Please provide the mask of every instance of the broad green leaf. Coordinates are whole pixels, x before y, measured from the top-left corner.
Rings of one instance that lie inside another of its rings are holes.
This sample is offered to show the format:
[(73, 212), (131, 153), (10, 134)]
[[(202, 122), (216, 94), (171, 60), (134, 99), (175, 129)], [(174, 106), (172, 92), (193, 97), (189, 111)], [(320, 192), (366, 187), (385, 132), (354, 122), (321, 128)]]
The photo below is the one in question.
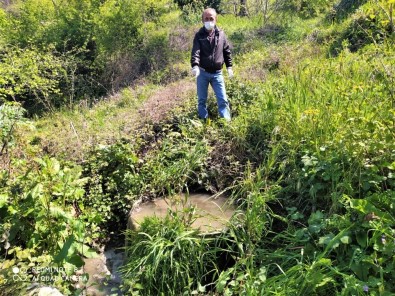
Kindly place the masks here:
[(322, 225), (320, 224), (312, 224), (311, 226), (310, 224), (308, 228), (311, 233), (319, 233), (321, 231)]
[(58, 266), (62, 267), (62, 270), (64, 270), (68, 276), (74, 275), (79, 269), (82, 265), (83, 267), (83, 261), (81, 266), (78, 266), (72, 263), (66, 262), (68, 261), (64, 261)]
[[(29, 192), (33, 199), (34, 200), (38, 199), (39, 198), (43, 195), (42, 193), (43, 189), (43, 185), (40, 183), (39, 183)], [(47, 203), (43, 204), (46, 205), (46, 204)]]
[(335, 241), (332, 245), (331, 247), (334, 249), (338, 248), (340, 244), (338, 241)]
[(89, 276), (90, 277), (89, 273), (86, 273), (82, 274), (82, 281), (85, 285), (89, 280)]
[(234, 271), (233, 268), (231, 268), (226, 271), (222, 271), (220, 275), (219, 274), (219, 278), (217, 281), (216, 286), (216, 290), (220, 293), (222, 293), (223, 292), (230, 277), (230, 274)]
[(62, 262), (66, 258), (72, 254), (74, 253), (75, 248), (74, 244), (73, 244), (75, 240), (73, 235), (70, 235), (64, 243), (59, 253), (55, 256), (54, 261), (58, 263)]
[(73, 255), (66, 259), (65, 266), (66, 264), (70, 267), (67, 268), (71, 270), (69, 271), (71, 274), (75, 273), (76, 269), (77, 269), (83, 266), (84, 264), (84, 262), (82, 258), (77, 254), (73, 254)]
[(267, 272), (265, 267), (261, 267), (259, 271), (258, 277), (259, 279), (262, 283), (266, 281), (267, 277), (267, 275), (266, 277)]
[(319, 283), (316, 284), (315, 287), (320, 287), (324, 286), (329, 283), (332, 282), (334, 282), (334, 279), (331, 277), (323, 277), (325, 278), (321, 278), (319, 282)]
[(318, 221), (321, 221), (324, 217), (323, 213), (321, 211), (317, 211), (313, 213), (312, 213), (308, 220), (309, 224), (312, 223), (314, 223)]
[(356, 239), (358, 243), (362, 248), (366, 247), (367, 243), (367, 233), (364, 231), (358, 231), (356, 235)]
[(7, 205), (8, 197), (8, 195), (4, 194), (0, 194), (0, 208), (5, 207), (3, 206)]
[(41, 237), (38, 235), (40, 234), (34, 233), (31, 237), (28, 243), (28, 246), (31, 248), (36, 248), (39, 244), (41, 240)]
[(355, 209), (363, 213), (364, 214), (370, 214), (374, 213), (375, 214), (373, 215), (378, 217), (378, 219), (383, 219), (387, 220), (392, 218), (391, 217), (388, 213), (384, 212), (379, 209), (367, 199), (350, 199), (350, 204), (351, 208)]
[(71, 220), (72, 218), (72, 217), (71, 213), (66, 213), (61, 207), (57, 206), (52, 203), (50, 205), (50, 212), (52, 216), (52, 217), (57, 218), (62, 218), (66, 220)]
[(98, 256), (95, 250), (86, 245), (85, 245), (81, 243), (75, 242), (75, 246), (79, 253), (83, 256), (87, 258), (96, 258)]
[(369, 270), (370, 266), (364, 262), (353, 262), (350, 266), (351, 270), (357, 275), (359, 279), (366, 281), (368, 278)]
[(35, 212), (35, 209), (33, 208), (28, 209), (26, 212), (23, 212), (23, 217), (28, 217), (31, 213)]
[(291, 219), (296, 220), (305, 218), (304, 217), (304, 215), (299, 212), (296, 212), (291, 215)]
[(3, 270), (13, 267), (15, 264), (15, 260), (13, 259), (11, 260), (6, 260), (2, 262), (2, 266), (1, 266)]
[(302, 157), (302, 161), (304, 165), (304, 166), (308, 167), (315, 166), (318, 162), (316, 157), (312, 156), (310, 157), (309, 155), (305, 155)]
[(60, 164), (58, 160), (54, 158), (51, 158), (51, 162), (52, 168), (55, 174), (59, 173), (60, 169)]
[(201, 285), (202, 284), (198, 283), (198, 291), (202, 293), (206, 292), (206, 287)]
[[(345, 236), (348, 235), (350, 226), (348, 228), (341, 230), (330, 242), (326, 247), (323, 253), (320, 254), (320, 256), (324, 256), (327, 252), (330, 252), (330, 250), (335, 249), (340, 245), (340, 239)], [(322, 259), (324, 259), (323, 257)]]
[(318, 244), (323, 245), (328, 245), (330, 243), (334, 236), (335, 235), (331, 233), (327, 235), (319, 238), (319, 240)]
[(352, 240), (350, 236), (346, 235), (342, 237), (341, 236), (340, 241), (344, 244), (350, 244)]
[(317, 266), (331, 266), (332, 264), (332, 260), (328, 258), (320, 258), (319, 260), (315, 262), (313, 268)]
[(17, 251), (16, 254), (17, 258), (21, 260), (26, 259), (30, 259), (31, 255), (31, 251), (33, 250), (29, 249), (22, 249), (24, 250)]
[(22, 222), (19, 220), (15, 221), (14, 221), (9, 232), (9, 236), (8, 239), (9, 241), (13, 241), (16, 236), (21, 230)]

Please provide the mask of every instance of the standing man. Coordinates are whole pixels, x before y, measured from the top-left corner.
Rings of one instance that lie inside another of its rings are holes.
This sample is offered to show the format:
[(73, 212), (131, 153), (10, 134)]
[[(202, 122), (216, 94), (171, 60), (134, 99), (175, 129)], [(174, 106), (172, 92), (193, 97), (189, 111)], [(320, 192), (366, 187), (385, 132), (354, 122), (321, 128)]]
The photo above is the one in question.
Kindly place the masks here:
[(229, 104), (226, 94), (224, 79), (222, 72), (223, 63), (225, 63), (230, 78), (233, 76), (231, 50), (224, 32), (216, 26), (217, 14), (215, 10), (211, 8), (206, 8), (202, 15), (202, 21), (204, 25), (195, 35), (193, 43), (191, 58), (192, 73), (197, 79), (198, 113), (200, 119), (208, 119), (207, 103), (208, 91), (208, 85), (211, 84), (215, 94), (217, 101), (219, 116), (230, 122), (231, 118)]

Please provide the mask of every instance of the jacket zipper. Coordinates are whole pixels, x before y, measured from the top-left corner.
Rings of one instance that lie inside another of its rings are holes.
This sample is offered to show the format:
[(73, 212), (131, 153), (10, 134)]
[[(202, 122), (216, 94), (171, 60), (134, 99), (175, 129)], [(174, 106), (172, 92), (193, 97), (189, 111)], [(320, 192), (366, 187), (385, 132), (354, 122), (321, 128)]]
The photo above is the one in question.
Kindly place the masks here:
[(215, 53), (218, 45), (219, 33), (218, 31), (218, 35), (216, 34), (217, 32), (214, 32), (214, 46), (212, 56), (212, 68), (214, 69), (215, 64), (214, 66)]

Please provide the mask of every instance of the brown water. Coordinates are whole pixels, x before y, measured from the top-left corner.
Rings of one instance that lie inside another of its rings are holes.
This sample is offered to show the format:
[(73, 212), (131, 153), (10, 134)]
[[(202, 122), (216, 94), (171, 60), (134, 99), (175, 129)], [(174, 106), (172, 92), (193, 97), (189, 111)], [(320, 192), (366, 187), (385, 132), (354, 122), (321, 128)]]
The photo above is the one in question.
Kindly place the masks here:
[[(115, 249), (111, 249), (99, 255), (95, 258), (85, 258), (84, 261), (85, 263), (83, 268), (80, 273), (85, 273), (89, 274), (89, 279), (86, 286), (86, 293), (83, 295), (96, 296), (105, 296), (110, 295), (112, 296), (121, 295), (119, 288), (121, 283), (121, 279), (120, 274), (118, 268), (123, 264), (124, 254)], [(80, 286), (84, 286), (82, 282)]]
[[(189, 210), (194, 209), (193, 217), (197, 219), (192, 224), (193, 228), (198, 228), (204, 233), (211, 233), (223, 230), (236, 209), (223, 195), (215, 198), (206, 194), (192, 194), (187, 197), (183, 196), (178, 196), (165, 199), (158, 199), (153, 202), (148, 202), (141, 205), (131, 213), (128, 223), (128, 228), (138, 228), (140, 223), (147, 217), (155, 215), (161, 218), (165, 217), (169, 209), (176, 210), (183, 215), (188, 215)], [(87, 286), (86, 295), (98, 296), (117, 295), (121, 295), (119, 288), (121, 282), (118, 268), (123, 264), (123, 254), (113, 250), (109, 250), (95, 258), (84, 259), (85, 263), (84, 267), (81, 273), (89, 273), (89, 279)]]
[(208, 232), (219, 231), (225, 228), (231, 217), (235, 211), (235, 207), (231, 204), (227, 198), (223, 196), (213, 197), (207, 194), (190, 194), (188, 197), (184, 196), (177, 196), (170, 198), (162, 199), (158, 199), (154, 201), (141, 204), (139, 208), (135, 209), (131, 214), (129, 218), (129, 228), (138, 228), (145, 217), (152, 216), (156, 216), (160, 218), (164, 218), (170, 209), (187, 216), (190, 211), (193, 211), (194, 222), (192, 223), (192, 227), (199, 229), (203, 232)]

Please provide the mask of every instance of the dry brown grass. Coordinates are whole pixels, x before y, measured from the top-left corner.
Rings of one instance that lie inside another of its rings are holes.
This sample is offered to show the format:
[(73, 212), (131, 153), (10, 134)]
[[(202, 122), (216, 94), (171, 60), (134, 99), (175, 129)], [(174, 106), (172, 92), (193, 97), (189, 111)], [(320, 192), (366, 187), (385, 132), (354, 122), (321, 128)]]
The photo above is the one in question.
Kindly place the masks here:
[(157, 123), (165, 119), (169, 112), (178, 106), (182, 105), (185, 101), (185, 99), (191, 97), (195, 89), (195, 83), (190, 80), (185, 80), (168, 86), (152, 95), (147, 101), (146, 100), (138, 111), (140, 115), (140, 119)]
[(37, 156), (47, 155), (61, 157), (79, 162), (84, 161), (87, 152), (98, 145), (109, 145), (121, 139), (127, 139), (132, 140), (136, 133), (137, 129), (147, 123), (158, 123), (166, 119), (173, 110), (182, 105), (193, 96), (195, 89), (195, 82), (191, 79), (186, 79), (161, 87), (157, 87), (153, 89), (143, 85), (126, 89), (102, 101), (92, 108), (86, 108), (73, 112), (53, 114), (35, 123), (36, 128), (34, 132), (22, 130), (24, 141), (36, 142)]

